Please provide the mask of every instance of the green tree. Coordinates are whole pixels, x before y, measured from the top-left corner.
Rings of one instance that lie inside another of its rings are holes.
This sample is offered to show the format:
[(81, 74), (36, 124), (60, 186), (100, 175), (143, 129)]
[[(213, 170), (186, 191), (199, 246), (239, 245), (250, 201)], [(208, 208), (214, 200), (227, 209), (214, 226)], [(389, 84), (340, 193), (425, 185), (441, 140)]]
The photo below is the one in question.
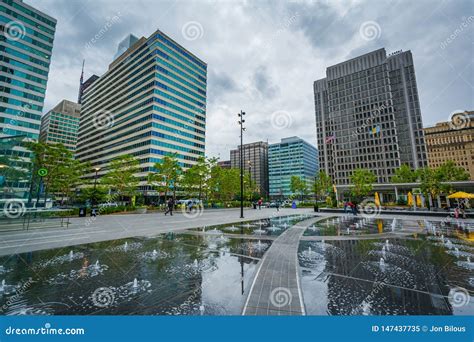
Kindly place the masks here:
[(206, 187), (210, 172), (210, 166), (213, 162), (210, 160), (206, 160), (206, 158), (201, 156), (198, 159), (196, 164), (195, 164), (184, 172), (182, 180), (182, 185), (185, 191), (190, 194), (193, 195), (197, 194), (198, 199), (202, 200), (203, 196), (207, 193)]
[(137, 188), (140, 180), (134, 175), (140, 171), (139, 165), (139, 161), (131, 155), (123, 155), (116, 158), (111, 161), (107, 173), (101, 181), (101, 183), (117, 193), (121, 199), (128, 196), (129, 204), (131, 204), (132, 199), (137, 193)]
[(429, 208), (431, 203), (433, 198), (434, 198), (443, 191), (443, 186), (441, 183), (441, 179), (440, 174), (434, 169), (428, 168), (430, 167), (426, 167), (417, 170), (418, 180), (419, 178), (421, 192), (428, 198), (428, 206)]
[(436, 170), (443, 182), (462, 181), (469, 180), (470, 174), (462, 167), (457, 166), (455, 162), (451, 160), (448, 160), (437, 168)]
[(155, 163), (154, 168), (157, 172), (150, 172), (148, 175), (148, 183), (154, 187), (160, 192), (163, 192), (165, 197), (165, 202), (168, 197), (168, 193), (171, 192), (175, 195), (176, 189), (180, 181), (180, 177), (182, 173), (182, 169), (177, 159), (177, 154), (175, 153), (164, 156), (160, 162)]
[(322, 199), (328, 196), (328, 195), (332, 190), (332, 180), (330, 176), (325, 172), (324, 171), (320, 171), (316, 174), (315, 178), (314, 187), (314, 193), (316, 197), (320, 196), (320, 199)]
[(85, 203), (89, 201), (92, 203), (100, 203), (105, 202), (108, 198), (108, 191), (106, 187), (101, 185), (99, 185), (95, 188), (95, 190), (93, 186), (89, 186), (82, 188), (81, 187), (80, 193), (78, 197), (78, 201), (81, 203)]
[(412, 183), (417, 181), (417, 173), (413, 170), (412, 170), (410, 166), (406, 164), (403, 164), (402, 166), (395, 171), (395, 175), (390, 180), (394, 183)]
[(299, 194), (301, 199), (302, 201), (304, 197), (308, 192), (308, 186), (305, 180), (298, 176), (291, 176), (290, 181), (290, 189), (293, 194)]
[(39, 177), (36, 172), (42, 168), (46, 169), (47, 173), (41, 180), (44, 186), (44, 198), (46, 199), (49, 193), (53, 193), (61, 197), (62, 204), (65, 198), (69, 198), (76, 187), (81, 182), (80, 178), (85, 172), (87, 165), (74, 159), (73, 153), (62, 144), (48, 144), (41, 142), (29, 142), (25, 145), (32, 151), (33, 176), (39, 181)]
[(352, 185), (351, 190), (351, 194), (356, 198), (360, 199), (366, 196), (371, 192), (373, 187), (372, 184), (376, 182), (377, 178), (375, 174), (373, 174), (370, 170), (364, 169), (356, 169), (351, 176), (351, 183)]

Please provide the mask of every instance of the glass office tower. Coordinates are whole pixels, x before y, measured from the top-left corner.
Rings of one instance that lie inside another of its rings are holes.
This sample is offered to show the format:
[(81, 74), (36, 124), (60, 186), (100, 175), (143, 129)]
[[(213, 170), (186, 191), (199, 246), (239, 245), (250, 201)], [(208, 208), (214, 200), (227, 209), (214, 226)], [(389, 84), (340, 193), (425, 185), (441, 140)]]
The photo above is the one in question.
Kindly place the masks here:
[(318, 159), (318, 149), (299, 137), (291, 137), (282, 139), (280, 143), (273, 144), (269, 145), (268, 159), (269, 167), (269, 181), (270, 197), (274, 199), (285, 199), (292, 194), (290, 186), (292, 176), (297, 176), (306, 181), (309, 191), (312, 192), (312, 187), (316, 174), (319, 170)]
[[(24, 141), (32, 140), (37, 141), (39, 137), (41, 118), (44, 102), (56, 24), (56, 20), (19, 0), (0, 0), (0, 7), (0, 149), (0, 156), (2, 160), (2, 168), (11, 167), (19, 168), (25, 170), (30, 170), (30, 153), (23, 145)], [(27, 197), (29, 186), (28, 176), (13, 182), (4, 182), (3, 186), (8, 188), (9, 197), (22, 198)]]
[[(139, 160), (141, 169), (137, 176), (141, 179), (140, 188), (145, 195), (157, 195), (147, 186), (147, 173), (153, 169), (154, 163), (158, 162), (167, 154), (176, 153), (180, 166), (187, 168), (196, 163), (197, 159), (205, 154), (206, 103), (207, 65), (201, 60), (162, 32), (158, 30), (147, 38), (143, 37), (131, 43), (127, 50), (117, 57), (109, 66), (109, 70), (85, 90), (83, 94), (76, 157), (83, 162), (89, 162), (93, 168), (100, 168), (99, 178), (108, 172), (108, 166), (114, 158), (128, 153)], [(92, 180), (96, 176), (92, 172), (86, 176)]]

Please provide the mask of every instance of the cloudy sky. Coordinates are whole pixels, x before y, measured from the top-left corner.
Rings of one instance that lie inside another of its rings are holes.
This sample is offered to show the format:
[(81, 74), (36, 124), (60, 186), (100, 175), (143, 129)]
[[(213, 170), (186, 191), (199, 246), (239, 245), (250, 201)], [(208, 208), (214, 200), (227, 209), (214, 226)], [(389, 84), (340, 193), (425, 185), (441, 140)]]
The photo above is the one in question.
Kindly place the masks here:
[[(428, 126), (447, 119), (454, 110), (474, 110), (474, 2), (470, 0), (437, 1), (433, 0), (351, 1), (288, 1), (180, 0), (174, 1), (140, 0), (24, 0), (58, 20), (45, 108), (45, 112), (63, 99), (76, 100), (82, 59), (86, 58), (85, 77), (95, 74), (101, 75), (107, 70), (119, 43), (128, 33), (147, 37), (158, 28), (208, 63), (208, 94), (206, 152), (209, 156), (220, 156), (223, 160), (229, 158), (229, 150), (238, 144), (239, 135), (236, 113), (242, 109), (247, 113), (246, 121), (247, 125), (246, 142), (261, 140), (275, 142), (284, 137), (297, 135), (316, 145), (314, 110), (312, 87), (313, 81), (325, 77), (326, 67), (382, 47), (389, 53), (398, 50), (411, 50), (414, 58), (424, 124)], [(95, 42), (90, 41), (106, 26), (106, 32)]]

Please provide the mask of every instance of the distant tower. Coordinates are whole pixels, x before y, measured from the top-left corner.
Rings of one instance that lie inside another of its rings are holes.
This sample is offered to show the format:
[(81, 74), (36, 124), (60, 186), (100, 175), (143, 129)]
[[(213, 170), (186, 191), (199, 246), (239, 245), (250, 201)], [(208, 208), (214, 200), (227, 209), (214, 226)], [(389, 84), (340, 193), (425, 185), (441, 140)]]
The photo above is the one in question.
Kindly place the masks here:
[(77, 103), (80, 104), (81, 104), (81, 100), (83, 93), (83, 82), (84, 68), (85, 60), (83, 60), (82, 69), (80, 79), (80, 84), (79, 88), (78, 99)]

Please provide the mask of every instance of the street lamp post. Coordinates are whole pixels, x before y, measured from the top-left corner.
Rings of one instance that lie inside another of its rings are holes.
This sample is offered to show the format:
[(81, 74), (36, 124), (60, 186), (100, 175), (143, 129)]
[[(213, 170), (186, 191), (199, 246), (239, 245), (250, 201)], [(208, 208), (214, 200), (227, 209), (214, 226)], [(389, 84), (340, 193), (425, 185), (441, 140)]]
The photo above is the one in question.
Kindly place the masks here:
[(96, 190), (97, 184), (98, 172), (99, 172), (101, 168), (97, 167), (93, 169), (95, 171), (94, 186), (94, 195), (92, 203), (92, 207), (95, 207), (96, 203)]
[(240, 126), (240, 203), (240, 218), (244, 218), (243, 202), (244, 190), (243, 178), (244, 172), (244, 163), (243, 159), (244, 155), (243, 150), (243, 133), (246, 129), (242, 126), (245, 121), (243, 118), (245, 114), (242, 110), (241, 111), (238, 115), (239, 119), (238, 123)]
[(252, 182), (252, 165), (250, 160), (248, 161), (249, 169), (249, 184), (250, 194), (249, 198), (252, 202), (253, 199), (253, 195)]

